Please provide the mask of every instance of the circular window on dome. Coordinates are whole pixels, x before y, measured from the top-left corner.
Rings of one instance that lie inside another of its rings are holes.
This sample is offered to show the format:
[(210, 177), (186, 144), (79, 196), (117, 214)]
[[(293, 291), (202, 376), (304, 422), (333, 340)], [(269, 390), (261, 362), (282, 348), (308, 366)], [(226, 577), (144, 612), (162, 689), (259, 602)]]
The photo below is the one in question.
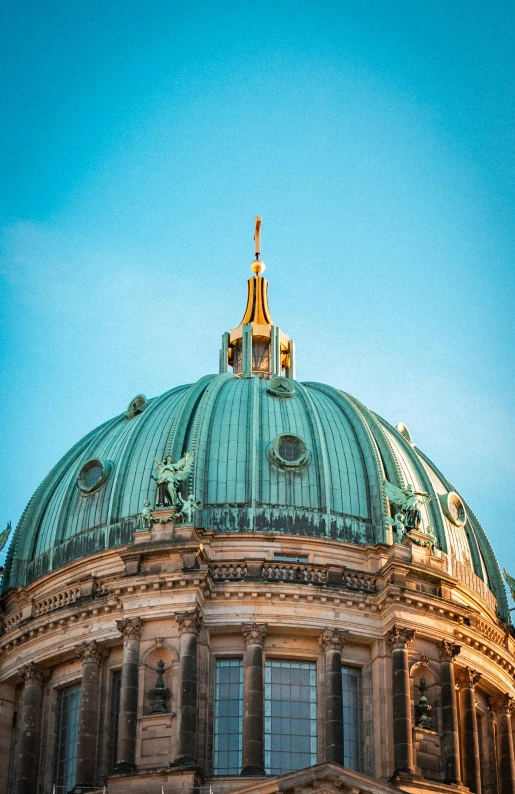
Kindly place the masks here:
[(459, 495), (455, 492), (451, 492), (440, 496), (440, 500), (446, 517), (457, 527), (462, 527), (465, 525), (467, 518), (465, 507)]
[(269, 448), (269, 453), (272, 461), (277, 465), (283, 468), (298, 469), (306, 465), (309, 459), (309, 452), (304, 441), (298, 436), (287, 434), (283, 434), (276, 437), (271, 444)]
[(126, 411), (125, 416), (128, 419), (132, 418), (137, 415), (143, 412), (147, 408), (148, 404), (147, 398), (143, 395), (139, 394), (131, 401)]
[(274, 376), (269, 382), (267, 389), (268, 393), (275, 397), (284, 398), (290, 398), (295, 396), (295, 388), (293, 383), (288, 379), (281, 376)]
[(110, 476), (113, 466), (112, 462), (97, 458), (88, 461), (81, 469), (78, 476), (77, 483), (79, 488), (85, 495), (93, 492), (102, 486)]

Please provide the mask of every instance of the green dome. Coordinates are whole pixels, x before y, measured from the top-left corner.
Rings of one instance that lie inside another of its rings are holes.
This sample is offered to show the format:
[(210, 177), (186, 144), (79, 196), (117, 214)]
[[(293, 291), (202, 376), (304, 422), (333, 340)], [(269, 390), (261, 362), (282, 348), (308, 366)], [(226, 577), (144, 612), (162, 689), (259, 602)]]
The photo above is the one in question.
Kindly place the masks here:
[(196, 525), (219, 532), (264, 532), (327, 537), (357, 544), (387, 543), (388, 503), (382, 485), (384, 479), (399, 486), (410, 485), (435, 497), (422, 508), (422, 527), (433, 526), (439, 548), (480, 577), (496, 596), (501, 614), (506, 620), (509, 611), (499, 569), (487, 538), (475, 516), (431, 462), (415, 448), (405, 427), (395, 428), (340, 390), (318, 383), (302, 383), (286, 378), (239, 377), (225, 373), (203, 377), (196, 384), (177, 387), (154, 399), (135, 398), (127, 412), (100, 426), (76, 444), (61, 460), (38, 488), (21, 518), (7, 560), (2, 590), (26, 584), (54, 569), (98, 551), (131, 543), (140, 523), (139, 514), (146, 499), (156, 504), (155, 460), (169, 455), (176, 461), (188, 450), (195, 454), (188, 487), (203, 504), (195, 516)]

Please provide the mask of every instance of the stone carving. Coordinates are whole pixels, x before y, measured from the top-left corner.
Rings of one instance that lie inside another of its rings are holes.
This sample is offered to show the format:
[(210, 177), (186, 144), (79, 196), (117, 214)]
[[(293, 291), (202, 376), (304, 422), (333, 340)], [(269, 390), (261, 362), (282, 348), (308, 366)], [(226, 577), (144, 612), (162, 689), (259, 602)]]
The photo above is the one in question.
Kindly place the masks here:
[(179, 514), (179, 523), (190, 525), (193, 523), (193, 516), (196, 511), (202, 507), (202, 502), (196, 498), (192, 493), (185, 499), (178, 493), (178, 500), (182, 507)]
[(401, 541), (406, 537), (412, 542), (422, 547), (428, 548), (433, 556), (437, 540), (433, 528), (430, 524), (425, 528), (419, 526), (416, 530), (406, 526), (407, 519), (405, 514), (401, 512), (397, 512), (393, 519), (388, 515), (385, 520), (392, 527)]
[[(405, 488), (400, 488), (386, 480), (383, 480), (383, 486), (386, 494), (391, 502), (400, 507), (400, 511), (396, 515), (402, 516), (401, 522), (406, 530), (419, 529), (421, 521), (421, 515), (419, 507), (429, 503), (433, 498), (427, 493), (414, 491), (410, 484)], [(396, 523), (391, 519), (391, 523)]]
[(21, 668), (20, 673), (26, 685), (34, 683), (43, 686), (48, 678), (49, 673), (40, 666), (34, 662), (31, 662)]
[(319, 643), (325, 651), (332, 650), (341, 652), (348, 633), (349, 632), (337, 629), (325, 628), (319, 639)]
[(515, 707), (515, 698), (508, 693), (496, 696), (489, 699), (489, 704), (491, 709), (496, 713), (504, 713), (510, 715)]
[(141, 524), (144, 529), (150, 529), (153, 523), (152, 510), (149, 500), (145, 500), (144, 505), (140, 513)]
[(267, 628), (267, 624), (261, 624), (253, 623), (251, 624), (244, 624), (242, 627), (244, 643), (246, 647), (253, 644), (263, 647), (264, 646)]
[(157, 678), (155, 687), (148, 691), (152, 699), (151, 702), (151, 713), (167, 713), (168, 711), (165, 702), (170, 694), (170, 689), (164, 685), (163, 676), (165, 664), (161, 658), (157, 663)]
[(478, 683), (482, 676), (480, 673), (468, 667), (464, 667), (459, 669), (456, 674), (456, 682), (460, 688), (474, 688), (477, 683)]
[(177, 463), (173, 463), (171, 456), (166, 456), (161, 462), (154, 457), (154, 461), (158, 470), (158, 477), (151, 477), (157, 482), (158, 490), (157, 507), (178, 507), (178, 489), (181, 483), (186, 480), (190, 473), (193, 465), (193, 452), (187, 452)]
[(403, 627), (395, 626), (387, 633), (387, 639), (393, 650), (399, 649), (408, 649), (415, 635), (415, 631)]
[(76, 652), (83, 664), (90, 662), (95, 662), (99, 667), (103, 661), (107, 658), (109, 651), (101, 646), (95, 641), (90, 642), (84, 642), (75, 648)]
[(425, 678), (421, 677), (418, 688), (420, 692), (420, 698), (418, 704), (415, 705), (416, 719), (416, 726), (428, 729), (432, 729), (432, 719), (430, 715), (432, 708), (428, 701), (426, 694), (427, 690), (427, 684)]
[(127, 618), (116, 621), (117, 628), (122, 633), (124, 640), (130, 640), (134, 639), (139, 641), (141, 639), (142, 625), (142, 619), (138, 617), (136, 618)]
[(180, 633), (192, 633), (198, 636), (201, 626), (202, 620), (202, 616), (198, 608), (194, 610), (176, 614), (175, 616), (178, 623)]
[(419, 663), (418, 662), (419, 667), (428, 668), (429, 666), (429, 657), (425, 655), (421, 655), (423, 656), (420, 656)]
[(440, 653), (440, 661), (452, 662), (453, 658), (459, 654), (461, 650), (461, 646), (457, 645), (455, 642), (447, 640), (442, 640), (439, 647)]

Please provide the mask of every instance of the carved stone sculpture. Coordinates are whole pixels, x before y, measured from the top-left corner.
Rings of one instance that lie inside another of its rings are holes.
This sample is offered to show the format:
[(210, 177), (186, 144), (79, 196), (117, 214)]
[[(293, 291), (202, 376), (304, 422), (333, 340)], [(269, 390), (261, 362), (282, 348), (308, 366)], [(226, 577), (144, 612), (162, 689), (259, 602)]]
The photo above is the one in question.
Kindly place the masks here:
[(192, 493), (185, 499), (178, 493), (178, 501), (182, 506), (179, 516), (179, 522), (182, 524), (187, 524), (189, 525), (193, 523), (193, 516), (196, 511), (202, 507), (202, 502), (196, 498)]
[(193, 465), (193, 452), (188, 452), (176, 463), (173, 462), (171, 456), (166, 456), (161, 462), (154, 457), (154, 461), (158, 470), (158, 477), (152, 477), (157, 482), (158, 490), (157, 507), (164, 507), (169, 506), (174, 507), (178, 506), (178, 489), (181, 483), (186, 480), (190, 473)]
[(145, 500), (144, 505), (140, 513), (141, 523), (144, 529), (150, 529), (153, 523), (152, 510), (149, 500)]
[(400, 488), (386, 480), (383, 480), (383, 486), (386, 494), (391, 502), (400, 507), (400, 511), (404, 516), (402, 522), (407, 530), (419, 528), (421, 521), (421, 515), (419, 507), (429, 503), (432, 498), (428, 493), (414, 491), (410, 484), (404, 488)]
[(155, 687), (148, 691), (152, 699), (151, 702), (151, 713), (167, 713), (168, 711), (165, 702), (170, 694), (170, 689), (164, 685), (163, 676), (165, 664), (161, 658), (157, 664), (157, 678)]
[(420, 698), (418, 704), (415, 705), (416, 719), (416, 726), (428, 729), (432, 729), (432, 719), (430, 715), (432, 708), (428, 701), (426, 694), (427, 690), (427, 684), (425, 678), (421, 677), (418, 688), (420, 692)]

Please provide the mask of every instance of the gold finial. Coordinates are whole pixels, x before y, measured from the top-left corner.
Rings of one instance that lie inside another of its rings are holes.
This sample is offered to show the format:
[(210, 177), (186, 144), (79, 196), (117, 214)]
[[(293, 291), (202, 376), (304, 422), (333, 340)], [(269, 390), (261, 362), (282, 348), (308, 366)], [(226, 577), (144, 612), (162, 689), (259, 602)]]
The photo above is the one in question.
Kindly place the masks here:
[(255, 261), (251, 264), (250, 268), (252, 272), (256, 275), (261, 275), (264, 271), (266, 267), (264, 263), (260, 261), (261, 245), (260, 233), (262, 220), (261, 216), (256, 216), (255, 221), (255, 232), (254, 236), (255, 246)]

